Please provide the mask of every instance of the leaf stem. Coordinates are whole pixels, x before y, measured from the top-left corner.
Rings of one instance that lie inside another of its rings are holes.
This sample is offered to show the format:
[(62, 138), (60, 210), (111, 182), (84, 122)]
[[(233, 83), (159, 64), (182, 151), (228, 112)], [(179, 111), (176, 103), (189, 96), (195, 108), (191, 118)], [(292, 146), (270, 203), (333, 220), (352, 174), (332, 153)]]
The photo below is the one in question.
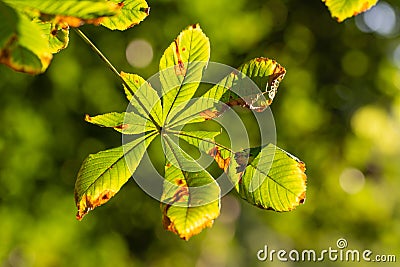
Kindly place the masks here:
[[(74, 28), (75, 31), (94, 51), (106, 64), (111, 70), (115, 74), (120, 77), (120, 73), (118, 71), (112, 64), (104, 55), (94, 44), (80, 29), (76, 28)], [(131, 94), (133, 94), (132, 90), (128, 85), (128, 90), (129, 90)]]
[[(110, 69), (113, 73), (117, 75), (122, 81), (123, 84), (138, 103), (145, 111), (147, 110), (143, 103), (141, 102), (132, 89), (123, 78), (120, 73), (114, 66), (107, 58), (95, 45), (80, 29), (76, 28), (74, 28), (75, 32), (82, 38), (85, 43), (89, 45), (92, 49), (101, 59)], [(155, 120), (153, 116), (150, 113), (148, 114), (150, 119), (159, 131), (161, 131), (161, 127)]]

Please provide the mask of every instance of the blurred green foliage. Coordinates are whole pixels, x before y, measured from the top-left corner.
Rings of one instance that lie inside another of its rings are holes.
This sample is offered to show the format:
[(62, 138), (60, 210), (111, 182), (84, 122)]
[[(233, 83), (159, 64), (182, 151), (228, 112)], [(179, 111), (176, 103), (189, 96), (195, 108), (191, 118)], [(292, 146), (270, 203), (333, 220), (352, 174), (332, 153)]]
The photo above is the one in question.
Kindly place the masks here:
[[(301, 263), (259, 262), (255, 254), (266, 245), (272, 249), (325, 249), (336, 246), (336, 240), (341, 237), (347, 238), (349, 249), (370, 249), (376, 254), (396, 254), (400, 261), (400, 198), (397, 191), (400, 185), (400, 71), (393, 58), (393, 51), (400, 43), (399, 32), (389, 36), (359, 31), (353, 17), (340, 24), (333, 20), (321, 0), (308, 2), (292, 0), (235, 1), (221, 0), (187, 1), (149, 1), (152, 13), (143, 23), (125, 32), (113, 32), (92, 26), (83, 26), (83, 30), (119, 69), (149, 77), (158, 71), (157, 64), (164, 50), (180, 31), (190, 24), (199, 23), (211, 41), (211, 60), (236, 67), (248, 59), (263, 55), (275, 59), (288, 70), (272, 107), (277, 129), (278, 144), (303, 160), (307, 165), (308, 184), (307, 203), (291, 213), (275, 213), (254, 208), (232, 194), (223, 198), (221, 215), (212, 228), (185, 242), (162, 229), (158, 202), (145, 194), (133, 181), (128, 183), (115, 198), (89, 215), (81, 222), (76, 221), (73, 194), (74, 182), (81, 163), (88, 154), (121, 145), (120, 136), (111, 130), (100, 129), (83, 121), (84, 114), (99, 114), (111, 111), (124, 111), (127, 104), (119, 81), (73, 32), (69, 48), (56, 55), (47, 73), (34, 77), (14, 72), (4, 66), (0, 66), (0, 202), (0, 266), (229, 266), (297, 266)], [(125, 57), (125, 47), (135, 38), (145, 39), (153, 46), (154, 58), (148, 67), (141, 69), (131, 68)], [(363, 184), (358, 192), (351, 191), (358, 181), (350, 176), (354, 169), (361, 171)], [(344, 262), (326, 262), (323, 266), (350, 266)], [(390, 5), (400, 7), (396, 0), (389, 0)], [(387, 262), (378, 266), (396, 266)]]

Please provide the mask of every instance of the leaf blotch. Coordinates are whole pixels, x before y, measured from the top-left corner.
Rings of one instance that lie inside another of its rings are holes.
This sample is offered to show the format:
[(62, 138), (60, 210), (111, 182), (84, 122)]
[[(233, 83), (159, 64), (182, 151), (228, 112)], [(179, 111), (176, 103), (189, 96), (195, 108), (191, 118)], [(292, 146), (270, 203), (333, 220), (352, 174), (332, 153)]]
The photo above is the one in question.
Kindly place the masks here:
[(85, 114), (85, 116), (84, 120), (88, 122), (91, 122), (92, 121), (92, 117), (88, 114)]
[(144, 12), (147, 16), (150, 14), (150, 7), (145, 7), (147, 8), (140, 8), (140, 11)]
[(216, 146), (210, 150), (208, 154), (213, 157), (217, 164), (218, 164), (219, 168), (223, 169), (226, 172), (229, 166), (230, 161), (230, 157), (229, 157), (225, 159), (222, 157), (221, 152), (217, 146)]
[(106, 190), (102, 192), (95, 198), (90, 197), (92, 196), (84, 195), (81, 199), (77, 204), (78, 211), (76, 215), (76, 217), (79, 221), (90, 211), (99, 206), (100, 206), (109, 201), (110, 198), (114, 196), (116, 192), (112, 190)]
[(244, 171), (247, 166), (247, 165), (249, 161), (249, 155), (248, 151), (245, 150), (240, 152), (235, 153), (234, 157), (236, 162), (237, 162), (238, 166), (236, 168), (237, 173), (240, 173)]
[(123, 124), (113, 127), (116, 129), (123, 130), (127, 130), (125, 129), (129, 128), (129, 124)]
[(91, 19), (84, 19), (76, 17), (71, 16), (67, 16), (57, 15), (54, 20), (56, 24), (62, 24), (66, 23), (67, 24), (71, 27), (79, 27), (85, 24), (92, 24), (96, 26), (100, 25), (101, 23), (104, 19), (104, 17), (95, 18)]

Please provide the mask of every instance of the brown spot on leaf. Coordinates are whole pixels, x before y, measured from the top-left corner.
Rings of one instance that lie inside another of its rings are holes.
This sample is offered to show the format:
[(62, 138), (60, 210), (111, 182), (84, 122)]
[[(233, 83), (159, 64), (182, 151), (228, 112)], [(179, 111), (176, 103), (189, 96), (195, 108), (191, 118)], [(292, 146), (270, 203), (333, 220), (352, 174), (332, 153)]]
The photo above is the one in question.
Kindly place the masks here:
[(186, 69), (183, 62), (182, 61), (178, 61), (178, 64), (174, 66), (175, 71), (176, 75), (180, 75), (185, 76), (186, 74)]
[(298, 199), (299, 204), (304, 204), (306, 199), (306, 191), (304, 191), (299, 197), (299, 201)]
[(207, 153), (211, 156), (212, 156), (220, 168), (224, 170), (226, 172), (229, 166), (230, 161), (230, 157), (229, 157), (225, 159), (221, 156), (221, 152), (218, 147), (214, 147)]
[(246, 150), (240, 152), (236, 152), (234, 156), (235, 160), (236, 161), (238, 165), (236, 168), (237, 173), (240, 173), (244, 171), (248, 164), (249, 160), (249, 154)]
[(175, 42), (175, 53), (177, 58), (178, 64), (174, 66), (175, 71), (176, 75), (182, 75), (182, 76), (186, 75), (186, 71), (185, 65), (181, 57), (181, 55), (179, 49), (179, 43), (178, 39), (175, 39), (174, 44)]
[(85, 119), (84, 120), (88, 122), (92, 121), (92, 116), (91, 118), (89, 114), (85, 114)]
[(185, 185), (180, 186), (178, 190), (175, 193), (173, 197), (170, 202), (171, 203), (175, 203), (187, 201), (183, 198), (186, 196), (189, 196), (189, 190), (185, 183), (184, 183)]
[[(181, 232), (178, 231), (173, 220), (172, 221), (168, 215), (168, 211), (170, 207), (169, 205), (163, 208), (162, 224), (163, 224), (164, 229), (165, 229), (172, 232), (176, 234), (182, 239), (186, 241), (188, 241), (191, 237), (200, 233), (204, 228), (212, 226), (215, 218), (219, 215), (219, 211), (218, 214), (205, 214), (199, 219), (195, 221), (191, 227), (188, 227)], [(185, 209), (187, 208), (185, 207), (174, 207), (177, 209)], [(188, 208), (186, 209), (191, 209), (192, 208)]]
[(175, 182), (178, 186), (182, 186), (186, 185), (186, 183), (183, 179), (179, 178), (178, 177), (175, 181)]
[(236, 106), (249, 107), (248, 102), (247, 104), (245, 100), (241, 98), (236, 98), (238, 99), (234, 99), (226, 103), (227, 105), (231, 107)]
[(369, 1), (365, 1), (362, 5), (360, 9), (360, 10), (354, 12), (353, 16), (355, 16), (361, 13), (366, 11), (371, 7), (368, 2)]
[(112, 190), (107, 189), (100, 193), (96, 198), (92, 198), (91, 196), (85, 195), (79, 200), (77, 196), (75, 194), (75, 199), (79, 201), (77, 205), (78, 211), (76, 215), (77, 220), (82, 220), (83, 217), (91, 210), (92, 210), (97, 207), (102, 205), (107, 202), (110, 198), (114, 196), (116, 192)]
[(216, 111), (217, 110), (213, 111), (209, 110), (205, 110), (201, 112), (198, 114), (206, 120), (208, 120), (218, 117), (220, 114), (220, 112)]
[(300, 161), (299, 163), (298, 161), (298, 166), (302, 172), (305, 172), (306, 168), (304, 162)]
[(129, 124), (123, 124), (116, 126), (113, 128), (117, 129), (124, 130), (128, 128), (129, 126)]
[(70, 16), (66, 16), (58, 15), (54, 18), (55, 23), (60, 24), (65, 23), (69, 25), (71, 27), (79, 27), (85, 24), (92, 24), (97, 26), (100, 25), (104, 18), (104, 17), (89, 19), (83, 19), (75, 17)]
[(13, 34), (5, 44), (3, 49), (1, 50), (0, 51), (0, 62), (4, 63), (5, 62), (9, 61), (10, 59), (11, 54), (10, 51), (14, 45), (18, 40), (18, 36), (15, 34)]
[(150, 11), (150, 7), (145, 7), (147, 8), (140, 8), (140, 11), (144, 12), (145, 14), (146, 12), (147, 17), (149, 15)]

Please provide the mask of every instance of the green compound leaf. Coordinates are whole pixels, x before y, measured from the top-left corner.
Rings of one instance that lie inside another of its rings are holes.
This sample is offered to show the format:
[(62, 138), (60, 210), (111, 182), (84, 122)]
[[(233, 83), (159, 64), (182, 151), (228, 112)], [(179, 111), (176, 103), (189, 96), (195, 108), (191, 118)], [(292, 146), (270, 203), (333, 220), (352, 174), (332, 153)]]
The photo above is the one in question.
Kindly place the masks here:
[(160, 61), (160, 79), (162, 87), (163, 99), (163, 121), (167, 124), (172, 119), (175, 114), (184, 108), (184, 104), (192, 98), (198, 87), (202, 77), (202, 71), (206, 66), (210, 56), (210, 46), (209, 41), (205, 34), (201, 30), (200, 25), (192, 25), (185, 29), (165, 51)]
[(157, 133), (153, 132), (140, 137), (129, 143), (123, 146), (90, 155), (84, 161), (78, 174), (75, 186), (75, 200), (78, 210), (76, 217), (80, 220), (91, 210), (105, 203), (119, 191), (124, 184), (128, 181), (131, 176), (131, 171), (135, 170), (139, 164), (149, 144), (155, 137)]
[(149, 131), (153, 131), (157, 129), (152, 122), (134, 113), (130, 112), (128, 113), (124, 112), (122, 113), (112, 112), (105, 114), (99, 115), (92, 117), (88, 115), (85, 116), (85, 121), (98, 125), (102, 127), (110, 127), (119, 132), (126, 134), (140, 134)]
[(125, 30), (134, 26), (138, 24), (142, 21), (149, 15), (150, 9), (146, 1), (144, 0), (127, 0), (123, 1), (119, 0), (110, 0), (122, 7), (121, 12), (118, 14), (104, 19), (101, 24), (106, 27), (112, 30)]
[(25, 16), (17, 12), (10, 7), (0, 2), (0, 13), (2, 17), (2, 21), (0, 24), (0, 63), (2, 63), (17, 71), (33, 74), (39, 74), (46, 70), (52, 58), (51, 49), (49, 48), (48, 41), (45, 37), (42, 30), (38, 24), (31, 21)]
[(242, 198), (254, 205), (263, 209), (269, 209), (277, 211), (289, 211), (294, 209), (305, 201), (306, 193), (306, 183), (305, 166), (303, 162), (281, 149), (271, 144), (266, 146), (244, 150), (235, 154), (235, 159), (229, 167), (229, 171), (231, 177), (235, 177), (236, 189)]
[[(171, 124), (173, 126), (184, 125), (188, 123), (193, 123), (211, 119), (219, 116), (230, 107), (238, 105), (260, 112), (264, 111), (272, 102), (277, 92), (278, 86), (284, 77), (286, 70), (274, 60), (266, 58), (255, 58), (242, 65), (239, 69), (233, 71), (182, 112), (175, 117)], [(260, 93), (260, 89), (265, 90)]]
[[(84, 163), (78, 176), (76, 194), (78, 210), (77, 218), (81, 219), (88, 211), (108, 201), (128, 179), (139, 163), (149, 142), (159, 135), (164, 149), (165, 167), (165, 177), (161, 199), (162, 220), (164, 228), (177, 234), (180, 238), (187, 240), (213, 224), (214, 219), (219, 217), (221, 190), (215, 180), (205, 168), (201, 159), (195, 160), (192, 154), (205, 153), (212, 157), (218, 165), (232, 180), (239, 194), (250, 203), (264, 209), (279, 211), (290, 211), (305, 201), (306, 179), (304, 163), (273, 145), (247, 149), (237, 152), (215, 141), (215, 137), (222, 132), (189, 130), (194, 128), (182, 126), (188, 123), (204, 121), (218, 116), (231, 106), (240, 105), (261, 113), (273, 102), (279, 84), (287, 71), (275, 61), (264, 57), (251, 60), (232, 72), (190, 105), (188, 101), (192, 99), (198, 87), (209, 58), (210, 44), (198, 25), (192, 25), (181, 33), (165, 52), (160, 63), (160, 78), (162, 97), (140, 76), (121, 72), (121, 76), (126, 83), (124, 89), (133, 111), (128, 113), (109, 113), (92, 117), (87, 116), (85, 120), (103, 127), (109, 127), (125, 134), (147, 133), (147, 135), (119, 148), (108, 150), (90, 156)], [(199, 151), (189, 151), (189, 147), (195, 147)], [(127, 157), (127, 162), (123, 161), (123, 157)]]
[(328, 8), (333, 18), (337, 20), (339, 22), (341, 22), (346, 19), (357, 15), (368, 10), (375, 5), (378, 1), (379, 0), (322, 0)]
[(166, 150), (166, 158), (172, 161), (167, 161), (165, 169), (165, 179), (161, 207), (163, 214), (163, 224), (164, 228), (177, 234), (182, 239), (187, 240), (191, 237), (201, 232), (204, 228), (212, 226), (214, 219), (218, 217), (220, 213), (220, 189), (218, 185), (211, 175), (201, 166), (182, 150), (168, 135), (163, 138)]

